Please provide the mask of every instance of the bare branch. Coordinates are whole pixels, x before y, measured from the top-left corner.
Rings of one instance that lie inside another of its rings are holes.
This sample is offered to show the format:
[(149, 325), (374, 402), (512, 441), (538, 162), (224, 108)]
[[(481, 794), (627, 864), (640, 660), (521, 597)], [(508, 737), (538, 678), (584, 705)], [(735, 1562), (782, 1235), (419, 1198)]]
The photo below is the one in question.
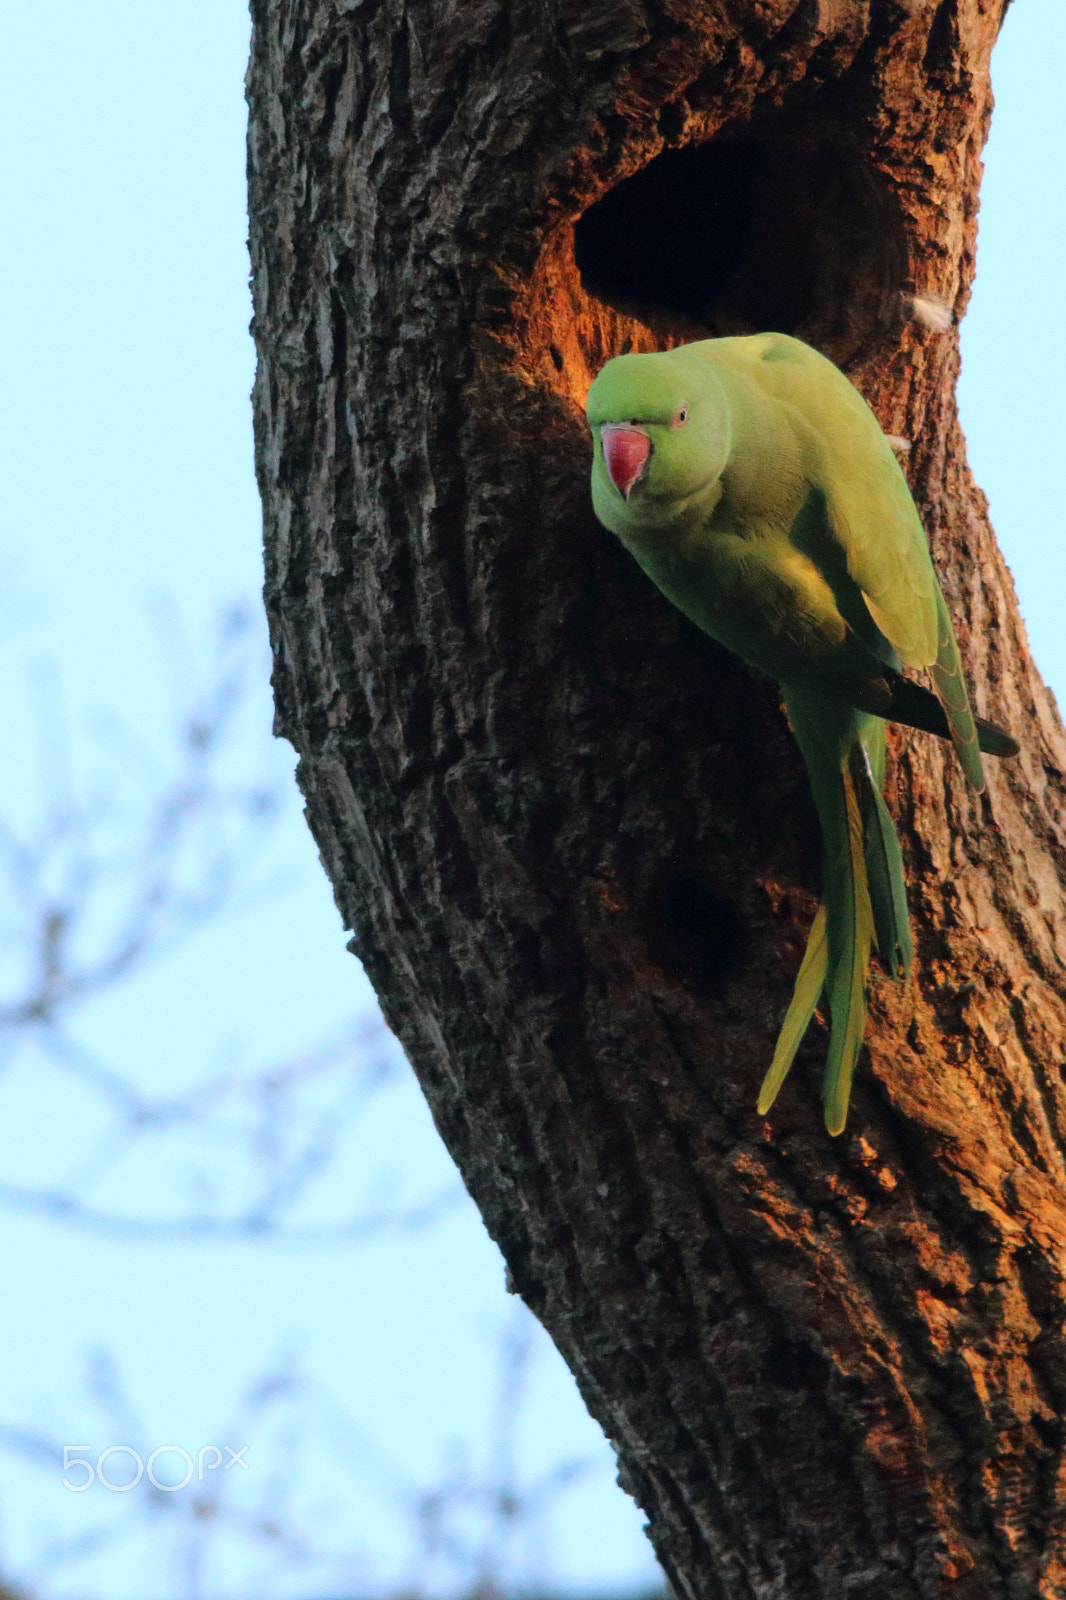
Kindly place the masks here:
[(262, 648), (246, 613), (235, 608), (221, 624), (206, 685), (194, 694), (178, 718), (171, 747), (162, 758), (113, 716), (97, 719), (92, 782), (79, 773), (60, 693), (52, 669), (37, 672), (44, 805), (34, 825), (21, 831), (0, 817), (0, 876), (6, 879), (12, 907), (3, 942), (24, 971), (0, 1006), (0, 1030), (54, 1022), (77, 1003), (105, 989), (190, 936), (208, 920), (249, 893), (265, 842), (279, 817), (288, 786), (279, 773), (250, 783), (227, 772), (254, 686), (260, 678)]
[[(461, 1194), (458, 1184), (410, 1197), (375, 1194), (362, 1176), (363, 1200), (349, 1214), (287, 1226), (350, 1144), (360, 1122), (381, 1091), (403, 1081), (398, 1052), (378, 1017), (357, 1019), (332, 1039), (255, 1070), (234, 1064), (232, 1049), (189, 1090), (148, 1093), (132, 1072), (119, 1070), (79, 1036), (76, 1017), (83, 1002), (113, 989), (224, 913), (279, 890), (276, 868), (263, 872), (264, 854), (290, 789), (279, 773), (250, 783), (247, 772), (277, 764), (265, 762), (253, 691), (266, 655), (245, 608), (233, 607), (220, 622), (209, 662), (201, 668), (174, 608), (160, 602), (157, 611), (174, 708), (169, 746), (140, 737), (115, 716), (97, 717), (87, 750), (69, 726), (56, 674), (49, 668), (35, 674), (44, 798), (37, 820), (20, 827), (0, 816), (0, 1069), (30, 1048), (38, 1061), (84, 1091), (97, 1108), (64, 1171), (30, 1182), (0, 1173), (0, 1205), (100, 1233), (144, 1241), (272, 1240), (303, 1248), (344, 1246), (425, 1226), (451, 1207)], [(144, 1216), (139, 1197), (127, 1210), (113, 1199), (125, 1169), (149, 1149), (161, 1152), (175, 1198), (162, 1215)]]

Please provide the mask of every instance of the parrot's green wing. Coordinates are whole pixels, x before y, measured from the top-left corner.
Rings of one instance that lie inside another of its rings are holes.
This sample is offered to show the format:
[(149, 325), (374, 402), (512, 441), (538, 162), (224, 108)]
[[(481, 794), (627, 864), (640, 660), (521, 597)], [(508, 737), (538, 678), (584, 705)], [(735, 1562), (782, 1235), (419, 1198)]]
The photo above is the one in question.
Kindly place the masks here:
[(967, 695), (957, 643), (929, 552), (926, 536), (901, 468), (874, 414), (849, 380), (819, 352), (785, 335), (769, 334), (746, 340), (717, 341), (707, 348), (745, 372), (766, 395), (793, 409), (812, 451), (808, 467), (812, 483), (824, 493), (828, 521), (850, 576), (860, 590), (876, 625), (907, 666), (930, 668), (967, 778), (976, 789), (985, 787), (977, 734)]
[(979, 791), (984, 788), (984, 772), (980, 754), (979, 737), (966, 688), (958, 646), (944, 600), (938, 585), (937, 592), (938, 614), (938, 653), (932, 668), (932, 676), (948, 719), (957, 753), (972, 787)]

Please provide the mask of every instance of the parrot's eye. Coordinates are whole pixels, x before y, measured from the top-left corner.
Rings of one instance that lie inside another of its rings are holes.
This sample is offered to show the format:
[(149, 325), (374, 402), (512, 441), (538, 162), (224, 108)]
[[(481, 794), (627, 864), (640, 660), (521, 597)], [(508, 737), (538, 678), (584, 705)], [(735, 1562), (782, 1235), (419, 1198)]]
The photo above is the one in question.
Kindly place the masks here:
[(674, 425), (678, 427), (682, 426), (687, 422), (689, 413), (687, 406), (682, 406), (676, 414), (674, 420)]

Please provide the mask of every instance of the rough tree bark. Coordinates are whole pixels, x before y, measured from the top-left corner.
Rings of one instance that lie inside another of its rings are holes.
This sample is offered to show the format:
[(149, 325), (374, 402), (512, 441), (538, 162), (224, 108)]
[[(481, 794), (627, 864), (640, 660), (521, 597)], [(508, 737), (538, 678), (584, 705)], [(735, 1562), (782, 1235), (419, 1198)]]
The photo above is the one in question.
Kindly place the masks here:
[[(956, 419), (957, 337), (906, 318), (907, 295), (934, 294), (962, 314), (973, 271), (979, 157), (990, 110), (988, 63), (1004, 0), (253, 0), (250, 167), (258, 375), (256, 421), (279, 730), (297, 747), (308, 816), (346, 924), (517, 1289), (550, 1331), (609, 1437), (677, 1592), (690, 1597), (1009, 1597), (1066, 1595), (1066, 1103), (1065, 740), (1052, 700), (1036, 674)], [(813, 1037), (770, 1119), (753, 1113), (818, 889), (817, 830), (776, 691), (680, 621), (589, 512), (582, 402), (588, 379), (609, 354), (717, 331), (796, 331), (846, 365), (889, 431), (913, 441), (907, 468), (933, 544), (979, 708), (1023, 737), (1022, 758), (992, 769), (986, 796), (968, 794), (949, 749), (928, 737), (893, 734), (890, 794), (908, 861), (919, 960), (905, 990), (877, 978), (847, 1135), (827, 1137), (817, 1098), (825, 1034)]]

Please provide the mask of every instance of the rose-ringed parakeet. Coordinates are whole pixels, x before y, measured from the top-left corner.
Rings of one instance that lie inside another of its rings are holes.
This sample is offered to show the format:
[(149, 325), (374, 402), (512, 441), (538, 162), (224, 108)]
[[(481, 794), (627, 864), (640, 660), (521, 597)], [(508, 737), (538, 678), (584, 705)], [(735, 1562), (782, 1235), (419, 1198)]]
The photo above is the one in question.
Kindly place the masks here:
[[(1000, 756), (1017, 752), (1013, 738), (971, 714), (956, 641), (915, 505), (889, 443), (859, 392), (831, 362), (795, 338), (769, 333), (703, 341), (660, 353), (623, 355), (607, 363), (592, 385), (586, 405), (594, 443), (592, 498), (597, 518), (620, 539), (664, 594), (703, 631), (779, 681), (791, 724), (806, 764), (823, 835), (824, 887), (792, 998), (758, 1102), (759, 1113), (769, 1110), (824, 991), (830, 1014), (830, 1040), (822, 1092), (829, 1133), (841, 1133), (866, 1019), (865, 977), (873, 947), (894, 978), (910, 971), (912, 945), (898, 837), (883, 799), (886, 718), (951, 738), (971, 786), (984, 787), (980, 749)], [(939, 697), (901, 674), (903, 665), (930, 668)]]

